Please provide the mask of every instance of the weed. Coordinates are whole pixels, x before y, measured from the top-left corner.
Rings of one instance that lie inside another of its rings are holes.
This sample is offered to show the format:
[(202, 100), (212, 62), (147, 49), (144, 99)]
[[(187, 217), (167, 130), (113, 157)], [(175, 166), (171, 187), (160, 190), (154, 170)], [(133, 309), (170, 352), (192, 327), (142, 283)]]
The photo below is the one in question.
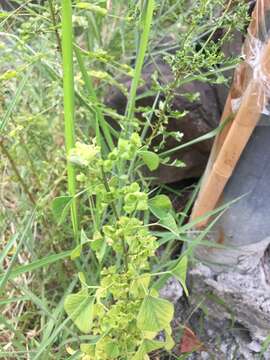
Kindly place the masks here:
[[(167, 125), (172, 117), (180, 119), (186, 115), (186, 109), (172, 109), (172, 103), (176, 89), (189, 82), (196, 80), (213, 84), (227, 82), (223, 72), (234, 67), (238, 59), (225, 57), (221, 49), (235, 30), (242, 30), (246, 20), (246, 6), (241, 2), (235, 7), (227, 7), (223, 1), (170, 1), (164, 0), (73, 2), (69, 0), (51, 1), (43, 3), (27, 1), (11, 12), (1, 12), (2, 57), (0, 78), (3, 115), (0, 120), (2, 172), (1, 193), (3, 208), (0, 220), (3, 227), (0, 282), (1, 296), (0, 305), (4, 310), (0, 326), (1, 358), (63, 359), (70, 355), (70, 359), (148, 359), (151, 353), (170, 353), (174, 346), (171, 324), (174, 314), (173, 304), (159, 297), (159, 290), (168, 277), (173, 276), (180, 281), (187, 295), (186, 274), (189, 259), (195, 246), (201, 243), (208, 229), (192, 241), (186, 236), (193, 224), (184, 224), (192, 203), (191, 199), (181, 214), (176, 213), (168, 196), (161, 193), (161, 187), (153, 188), (150, 180), (144, 176), (143, 167), (153, 171), (161, 165), (184, 166), (180, 159), (176, 162), (171, 162), (171, 156), (176, 150), (190, 144), (181, 144), (183, 134), (167, 131)], [(143, 84), (141, 68), (158, 54), (163, 56), (171, 67), (173, 80), (164, 86), (154, 73), (150, 92), (156, 95), (151, 107), (137, 108), (137, 101)], [(109, 85), (117, 86), (129, 99), (122, 116), (104, 105), (104, 96)], [(172, 259), (175, 244), (183, 241), (187, 243), (186, 251)], [(180, 145), (169, 150), (164, 147), (169, 137), (175, 138)], [(129, 90), (119, 80), (123, 74), (132, 78)], [(195, 143), (213, 137), (219, 129), (191, 142)], [(106, 121), (107, 115), (117, 121), (119, 131)], [(161, 46), (168, 34), (173, 35), (174, 41)], [(185, 94), (193, 102), (197, 94)], [(158, 258), (157, 249), (161, 247), (162, 255)], [(218, 29), (224, 29), (216, 39)]]

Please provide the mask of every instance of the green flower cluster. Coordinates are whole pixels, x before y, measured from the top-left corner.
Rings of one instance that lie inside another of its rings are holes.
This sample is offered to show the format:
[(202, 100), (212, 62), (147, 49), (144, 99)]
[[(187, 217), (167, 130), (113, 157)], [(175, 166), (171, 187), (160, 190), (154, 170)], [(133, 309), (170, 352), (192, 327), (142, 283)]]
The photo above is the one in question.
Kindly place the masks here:
[(157, 247), (156, 238), (151, 235), (147, 227), (143, 226), (142, 222), (135, 218), (121, 217), (120, 218), (115, 225), (104, 225), (103, 230), (104, 234), (106, 243), (114, 249), (118, 253), (123, 254), (124, 250), (122, 246), (122, 242), (123, 240), (128, 247), (128, 253), (129, 269), (131, 266), (136, 267), (137, 271), (139, 271), (148, 268), (148, 263), (147, 261), (149, 257), (153, 256), (155, 251)]
[[(110, 204), (118, 199), (123, 198), (124, 204), (123, 210), (129, 214), (137, 210), (144, 211), (148, 209), (148, 205), (147, 202), (148, 198), (146, 193), (140, 191), (140, 185), (136, 182), (120, 187), (119, 183), (119, 179), (111, 174), (114, 166), (122, 160), (132, 160), (141, 146), (140, 136), (136, 133), (133, 133), (129, 141), (124, 139), (119, 139), (118, 145), (113, 151), (109, 153), (106, 159), (102, 159), (100, 155), (100, 147), (96, 145), (95, 140), (89, 145), (77, 142), (76, 147), (71, 150), (69, 156), (69, 161), (81, 167), (81, 171), (77, 178), (79, 182), (84, 183), (87, 188), (90, 195), (95, 195), (99, 197), (100, 204), (102, 209), (106, 208)], [(109, 176), (109, 178), (104, 179), (104, 176)], [(106, 180), (107, 184), (103, 181)]]
[(121, 217), (114, 226), (104, 225), (103, 230), (106, 241), (114, 250), (123, 254), (122, 243), (120, 239), (123, 238), (128, 247), (128, 269), (120, 273), (117, 265), (111, 266), (102, 270), (101, 275), (100, 286), (95, 295), (96, 299), (96, 303), (94, 307), (92, 334), (100, 340), (95, 344), (82, 344), (81, 349), (84, 353), (83, 360), (107, 360), (117, 358), (121, 355), (126, 354), (126, 359), (130, 359), (134, 357), (144, 337), (142, 330), (137, 325), (137, 318), (144, 298), (149, 291), (150, 275), (144, 271), (150, 270), (148, 261), (149, 257), (153, 256), (157, 247), (156, 238), (151, 235), (146, 227), (138, 219), (134, 218)]
[(112, 150), (113, 151), (108, 154), (108, 158), (103, 162), (104, 170), (104, 171), (109, 172), (111, 171), (114, 165), (118, 162), (122, 160), (132, 160), (141, 146), (141, 142), (140, 137), (138, 133), (133, 133), (130, 138), (129, 140), (123, 139), (124, 138), (119, 138), (118, 142), (118, 146)]
[[(150, 288), (151, 271), (149, 259), (154, 256), (158, 245), (157, 239), (151, 234), (147, 225), (137, 217), (137, 211), (147, 211), (150, 204), (147, 193), (142, 191), (138, 182), (131, 182), (126, 174), (121, 179), (115, 176), (117, 168), (139, 155), (146, 164), (154, 163), (158, 166), (157, 156), (141, 146), (140, 136), (134, 132), (129, 140), (119, 139), (117, 147), (103, 159), (100, 153), (100, 149), (94, 141), (89, 145), (78, 143), (70, 153), (69, 160), (81, 167), (81, 173), (77, 179), (84, 184), (91, 199), (94, 210), (104, 214), (104, 209), (111, 210), (104, 224), (100, 223), (93, 232), (91, 240), (85, 239), (76, 248), (73, 253), (73, 258), (80, 256), (83, 247), (88, 243), (102, 267), (95, 291), (88, 291), (86, 281), (82, 282), (83, 289), (78, 293), (69, 295), (65, 302), (65, 309), (79, 329), (84, 333), (91, 334), (96, 341), (81, 345), (82, 360), (103, 360), (120, 359), (131, 360), (147, 359), (147, 353), (159, 348), (172, 346), (173, 342), (169, 335), (170, 322), (173, 315), (173, 305), (164, 300), (159, 299), (157, 291)], [(166, 342), (155, 341), (155, 336), (163, 329), (166, 333)], [(115, 257), (115, 262), (104, 265), (105, 254), (109, 252)], [(84, 302), (85, 306), (78, 317), (74, 316)], [(146, 324), (142, 320), (146, 315), (150, 316)], [(157, 323), (153, 322), (154, 317), (159, 317)]]
[(92, 144), (88, 145), (83, 143), (77, 142), (75, 148), (71, 149), (69, 156), (69, 161), (77, 165), (84, 167), (89, 167), (93, 168), (93, 165), (95, 165), (100, 153), (100, 147), (96, 145), (95, 140), (93, 140)]

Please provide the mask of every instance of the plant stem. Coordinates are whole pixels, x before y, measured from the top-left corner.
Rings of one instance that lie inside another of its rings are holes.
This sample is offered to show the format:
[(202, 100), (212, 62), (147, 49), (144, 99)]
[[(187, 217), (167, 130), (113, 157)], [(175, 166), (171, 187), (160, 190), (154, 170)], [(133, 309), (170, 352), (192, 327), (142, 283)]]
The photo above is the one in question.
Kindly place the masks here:
[[(66, 154), (68, 155), (70, 151), (75, 145), (75, 137), (74, 114), (75, 103), (74, 98), (74, 86), (73, 63), (73, 41), (72, 18), (72, 7), (71, 0), (62, 0), (62, 45), (63, 67), (63, 80), (64, 102), (65, 133)], [(69, 194), (74, 198), (71, 209), (71, 213), (74, 236), (78, 243), (78, 220), (77, 205), (75, 197), (76, 193), (76, 174), (75, 169), (71, 163), (67, 161), (68, 188)]]
[[(98, 101), (92, 79), (89, 74), (88, 74), (82, 57), (80, 47), (79, 49), (76, 45), (74, 48), (76, 56), (82, 75), (85, 84), (85, 88), (89, 96), (95, 105), (99, 102)], [(114, 148), (114, 144), (112, 138), (108, 125), (105, 119), (101, 110), (98, 106), (95, 106), (95, 110), (97, 118), (98, 125), (101, 129), (104, 135), (107, 144), (110, 151)], [(101, 143), (101, 139), (99, 139), (99, 143)]]
[[(125, 271), (128, 271), (128, 249), (124, 239), (122, 235), (121, 237), (121, 242), (123, 251), (124, 259), (124, 263)], [(106, 175), (103, 168), (101, 168), (103, 181), (105, 188), (107, 192), (110, 192), (110, 189), (109, 184), (107, 180)], [(111, 204), (112, 208), (116, 221), (119, 220), (119, 216), (115, 205), (113, 201)]]
[(133, 80), (132, 80), (129, 98), (127, 105), (126, 113), (127, 121), (127, 137), (130, 133), (132, 128), (131, 123), (132, 119), (134, 115), (135, 107), (136, 96), (137, 90), (141, 76), (142, 69), (147, 48), (149, 37), (152, 20), (154, 9), (155, 4), (155, 0), (146, 0), (145, 3), (144, 9), (142, 9), (140, 24), (140, 29), (142, 29), (142, 33), (140, 38), (140, 42), (138, 52), (136, 58), (136, 62)]
[[(105, 173), (103, 167), (101, 167), (102, 177), (102, 179), (106, 190), (109, 194), (111, 192), (108, 181), (107, 180), (106, 174)], [(111, 205), (112, 207), (112, 208), (116, 221), (119, 220), (119, 216), (117, 212), (117, 210), (113, 201)]]
[[(132, 80), (128, 101), (126, 109), (126, 123), (124, 131), (126, 138), (128, 138), (133, 130), (132, 124), (132, 120), (134, 116), (136, 102), (136, 98), (137, 90), (141, 77), (142, 69), (148, 44), (153, 15), (155, 4), (155, 0), (145, 0), (142, 5), (141, 16), (139, 27), (139, 32), (142, 31), (141, 35), (139, 39), (139, 45), (138, 50), (136, 56), (136, 61), (134, 73), (134, 76)], [(124, 161), (119, 164), (119, 169), (120, 173), (124, 173), (125, 163)], [(120, 210), (123, 204), (120, 200), (119, 205)], [(122, 186), (121, 182), (119, 186)]]

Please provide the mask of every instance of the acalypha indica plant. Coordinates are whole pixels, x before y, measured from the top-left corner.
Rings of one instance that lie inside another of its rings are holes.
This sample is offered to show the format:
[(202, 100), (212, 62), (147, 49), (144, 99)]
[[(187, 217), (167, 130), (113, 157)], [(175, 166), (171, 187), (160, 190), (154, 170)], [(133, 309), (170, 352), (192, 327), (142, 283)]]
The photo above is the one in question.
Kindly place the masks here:
[[(141, 72), (147, 46), (154, 8), (154, 0), (142, 2), (139, 25), (142, 31), (126, 114), (121, 133), (116, 145), (111, 140), (111, 134), (97, 103), (90, 77), (86, 78), (91, 100), (96, 113), (96, 135), (89, 144), (79, 142), (73, 143), (74, 136), (69, 136), (74, 130), (74, 120), (71, 115), (74, 110), (74, 94), (71, 90), (73, 85), (70, 73), (65, 72), (65, 64), (70, 69), (72, 62), (72, 54), (68, 40), (72, 41), (71, 27), (71, 4), (63, 0), (63, 35), (64, 91), (66, 130), (69, 141), (67, 145), (69, 186), (70, 196), (59, 197), (54, 200), (53, 207), (55, 213), (62, 217), (71, 205), (73, 224), (77, 245), (70, 255), (73, 260), (83, 259), (91, 251), (91, 259), (88, 270), (84, 268), (78, 273), (81, 289), (67, 296), (64, 305), (66, 313), (82, 333), (91, 335), (92, 340), (79, 344), (83, 360), (130, 359), (147, 359), (150, 352), (160, 349), (171, 349), (174, 345), (170, 323), (174, 314), (174, 307), (169, 301), (162, 299), (154, 285), (159, 273), (155, 273), (151, 266), (151, 260), (154, 256), (159, 245), (157, 238), (150, 232), (149, 210), (159, 219), (157, 223), (172, 231), (177, 231), (172, 205), (168, 197), (160, 194), (149, 199), (148, 188), (139, 171), (143, 165), (148, 167), (150, 171), (156, 170), (161, 162), (165, 162), (169, 159), (162, 159), (154, 152), (149, 149), (149, 144), (139, 130), (138, 121), (134, 118), (136, 93), (140, 80)], [(78, 232), (78, 216), (75, 205), (79, 197), (86, 197), (88, 202), (91, 226)], [(180, 281), (187, 292), (185, 283), (187, 264), (187, 258), (183, 257), (170, 270), (161, 272), (163, 275), (174, 276)], [(80, 8), (94, 10), (92, 5), (79, 3)], [(83, 190), (75, 193), (75, 180)], [(78, 62), (83, 66), (81, 56), (77, 49)], [(157, 340), (157, 335), (162, 333), (162, 339)], [(88, 272), (94, 272), (94, 276), (88, 276)], [(69, 352), (74, 353), (70, 347)], [(100, 7), (95, 7), (96, 12)]]
[[(146, 359), (148, 353), (161, 348), (171, 349), (174, 345), (170, 323), (173, 319), (174, 307), (169, 301), (160, 298), (157, 290), (152, 285), (154, 280), (159, 274), (152, 272), (150, 261), (159, 246), (157, 239), (149, 230), (149, 225), (143, 221), (143, 214), (150, 209), (159, 216), (161, 223), (173, 223), (172, 207), (169, 198), (164, 195), (158, 195), (149, 199), (147, 193), (142, 190), (138, 182), (130, 182), (128, 176), (117, 177), (114, 170), (123, 162), (129, 163), (136, 157), (152, 156), (152, 153), (142, 146), (139, 133), (132, 133), (129, 140), (119, 139), (118, 144), (106, 158), (102, 158), (99, 146), (94, 142), (89, 145), (77, 143), (75, 148), (71, 150), (69, 160), (81, 168), (77, 178), (83, 184), (91, 203), (91, 211), (93, 215), (93, 229), (92, 236), (89, 240), (84, 232), (81, 233), (81, 241), (71, 254), (72, 259), (79, 257), (85, 248), (90, 247), (101, 267), (99, 279), (97, 284), (87, 284), (83, 272), (79, 274), (81, 285), (81, 291), (67, 296), (64, 307), (67, 313), (82, 333), (94, 335), (93, 342), (81, 344), (81, 350), (85, 355), (84, 359)], [(183, 257), (170, 271), (162, 272), (176, 277), (185, 289), (185, 281), (187, 265), (187, 258)], [(96, 220), (98, 214), (109, 214), (105, 224)], [(164, 341), (159, 341), (154, 338), (162, 331), (164, 332)]]
[[(162, 268), (156, 266), (157, 249), (163, 244), (153, 231), (153, 226), (166, 229), (172, 237), (180, 235), (177, 220), (169, 197), (149, 188), (149, 181), (144, 177), (143, 166), (154, 172), (162, 162), (170, 165), (170, 159), (157, 153), (160, 149), (151, 147), (153, 138), (159, 136), (164, 144), (166, 137), (171, 136), (181, 141), (182, 133), (166, 133), (166, 127), (171, 117), (182, 119), (186, 111), (172, 111), (171, 106), (174, 90), (182, 84), (196, 80), (214, 83), (227, 82), (221, 72), (234, 67), (237, 62), (234, 58), (226, 59), (220, 49), (223, 43), (228, 40), (231, 29), (240, 28), (244, 23), (246, 9), (241, 2), (233, 16), (229, 16), (231, 8), (225, 7), (221, 0), (189, 2), (189, 16), (182, 18), (184, 32), (180, 36), (183, 46), (173, 55), (168, 55), (167, 59), (175, 79), (165, 87), (160, 86), (156, 80), (156, 90), (164, 95), (162, 101), (158, 98), (153, 106), (144, 110), (144, 124), (135, 116), (137, 90), (141, 83), (142, 68), (145, 58), (155, 6), (155, 0), (140, 0), (136, 6), (138, 43), (135, 62), (125, 115), (118, 116), (120, 131), (115, 135), (115, 130), (104, 119), (104, 106), (99, 102), (90, 76), (83, 61), (83, 56), (88, 54), (75, 45), (75, 53), (86, 91), (94, 122), (95, 136), (87, 143), (74, 141), (74, 83), (71, 74), (73, 59), (72, 43), (71, 0), (62, 0), (62, 28), (66, 138), (68, 165), (69, 195), (56, 198), (53, 204), (54, 213), (62, 218), (68, 208), (72, 208), (72, 220), (76, 245), (70, 256), (79, 267), (80, 289), (66, 297), (64, 307), (68, 316), (87, 340), (81, 342), (76, 349), (68, 348), (70, 355), (78, 352), (83, 360), (146, 360), (154, 350), (171, 350), (174, 345), (171, 324), (174, 314), (174, 305), (159, 296), (157, 283), (160, 276), (175, 277), (181, 284), (187, 295), (186, 276), (188, 260), (185, 254)], [(77, 2), (74, 6), (102, 17), (107, 15), (107, 9), (96, 4)], [(213, 35), (222, 26), (225, 30), (217, 45), (212, 41)], [(82, 225), (79, 230), (78, 204), (83, 215)], [(153, 114), (159, 120), (151, 125)], [(198, 41), (205, 40), (198, 51)], [(173, 166), (184, 166), (180, 161)], [(215, 13), (221, 14), (216, 19)]]

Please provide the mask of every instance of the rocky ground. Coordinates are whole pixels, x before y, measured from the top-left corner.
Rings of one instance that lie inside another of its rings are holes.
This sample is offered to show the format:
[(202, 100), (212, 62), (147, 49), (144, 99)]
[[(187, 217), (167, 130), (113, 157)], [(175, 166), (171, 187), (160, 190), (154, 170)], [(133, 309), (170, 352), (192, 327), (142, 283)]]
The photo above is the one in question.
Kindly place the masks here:
[[(176, 308), (174, 324), (175, 336), (177, 345), (175, 351), (180, 357), (183, 346), (183, 339), (189, 343), (184, 344), (184, 348), (192, 344), (200, 349), (188, 355), (187, 360), (206, 360), (210, 359), (227, 360), (270, 360), (270, 288), (264, 273), (270, 273), (270, 259), (268, 251), (263, 260), (250, 272), (245, 274), (233, 269), (228, 271), (218, 272), (211, 270), (208, 266), (198, 263), (190, 270), (189, 281), (191, 288), (190, 298), (186, 299), (180, 286), (177, 281), (170, 279), (160, 293), (175, 303)], [(183, 336), (183, 326), (187, 327), (188, 331)]]

